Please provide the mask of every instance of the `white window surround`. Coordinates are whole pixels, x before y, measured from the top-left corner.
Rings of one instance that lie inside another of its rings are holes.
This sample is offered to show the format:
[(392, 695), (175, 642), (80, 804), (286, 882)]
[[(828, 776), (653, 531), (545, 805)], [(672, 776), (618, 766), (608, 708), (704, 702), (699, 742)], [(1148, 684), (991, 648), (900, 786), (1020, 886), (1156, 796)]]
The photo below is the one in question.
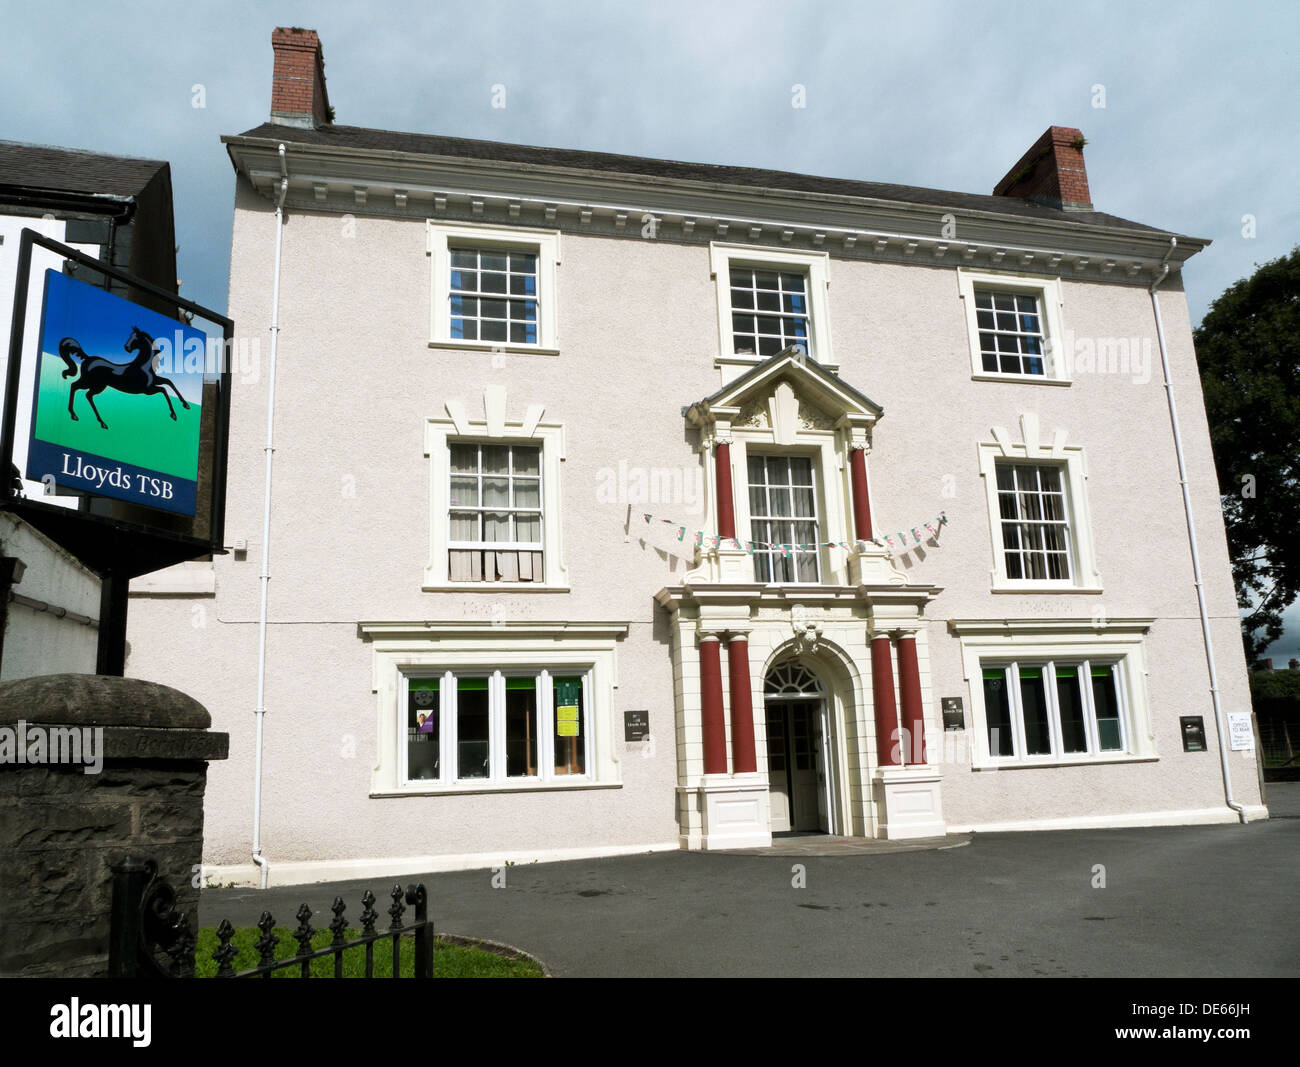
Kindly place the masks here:
[[(565, 455), (564, 432), (562, 423), (537, 421), (527, 416), (524, 421), (473, 419), (460, 414), (455, 418), (427, 418), (425, 430), (425, 453), (430, 462), (429, 503), (430, 553), (422, 587), (424, 591), (483, 591), (503, 595), (532, 591), (569, 591), (568, 569), (563, 565), (563, 546), (561, 512), (561, 465)], [(485, 442), (541, 445), (543, 581), (521, 582), (482, 581), (453, 582), (448, 579), (449, 524), (449, 444), (458, 441), (481, 441)]]
[(716, 283), (718, 323), (718, 354), (714, 365), (754, 365), (769, 357), (757, 355), (737, 355), (734, 350), (730, 276), (730, 265), (749, 265), (804, 272), (808, 278), (809, 330), (813, 352), (809, 354), (827, 369), (835, 370), (839, 367), (833, 356), (827, 295), (830, 278), (828, 252), (817, 253), (716, 242), (710, 242), (710, 270)]
[[(998, 619), (950, 620), (948, 629), (960, 638), (964, 678), (967, 682), (971, 716), (966, 728), (974, 743), (970, 746), (972, 770), (994, 770), (1149, 761), (1157, 758), (1147, 688), (1144, 638), (1154, 619), (1114, 618), (1091, 624), (1090, 620)], [(1049, 659), (1059, 661), (1091, 659), (1118, 663), (1124, 732), (1129, 745), (1127, 752), (1026, 759), (990, 756), (982, 677), (984, 666)]]
[[(800, 428), (791, 445), (776, 445), (770, 432), (756, 429), (733, 427), (731, 450), (734, 517), (737, 531), (745, 531), (741, 539), (752, 535), (753, 524), (748, 491), (748, 454), (802, 456), (812, 460), (816, 511), (819, 517), (817, 554), (819, 578), (816, 582), (779, 581), (766, 584), (781, 586), (837, 584), (847, 584), (845, 552), (820, 547), (820, 542), (853, 539), (846, 533), (852, 504), (846, 505), (848, 491), (847, 464), (842, 458), (835, 433)], [(708, 479), (710, 495), (716, 494), (714, 474), (710, 470)]]
[[(999, 440), (978, 444), (980, 471), (986, 493), (994, 567), (990, 572), (992, 592), (1102, 593), (1102, 583), (1096, 562), (1091, 520), (1086, 491), (1087, 471), (1083, 447), (1064, 445), (1065, 434), (1059, 430), (1051, 446), (1039, 446), (1036, 421), (1022, 416), (1027, 441), (1018, 444), (1010, 441), (1005, 432), (994, 428)], [(1062, 470), (1066, 499), (1073, 580), (1008, 579), (1003, 546), (996, 469), (999, 459), (1059, 466)]]
[[(1052, 385), (1071, 385), (1062, 365), (1064, 338), (1062, 319), (1063, 296), (1060, 278), (1048, 278), (1015, 272), (977, 271), (958, 267), (957, 272), (958, 287), (965, 314), (973, 380), (1030, 383)], [(990, 373), (983, 368), (975, 303), (975, 288), (1027, 293), (1037, 295), (1044, 332), (1044, 375)]]
[[(430, 347), (554, 355), (558, 355), (557, 268), (560, 262), (560, 232), (465, 224), (452, 225), (427, 220), (427, 251), (431, 259)], [(477, 248), (530, 251), (537, 253), (538, 344), (457, 339), (451, 338), (450, 291), (450, 247), (456, 244), (472, 245)]]
[[(618, 687), (617, 642), (628, 634), (629, 624), (612, 622), (527, 622), (498, 625), (489, 621), (425, 622), (376, 622), (359, 622), (359, 632), (373, 644), (372, 690), (377, 696), (377, 759), (371, 782), (371, 797), (566, 790), (620, 787), (619, 763), (614, 751), (614, 693)], [(407, 738), (404, 703), (407, 677), (427, 677), (444, 672), (482, 674), (497, 670), (584, 675), (586, 724), (589, 728), (586, 775), (549, 779), (521, 779), (492, 782), (472, 779), (444, 784), (428, 781), (402, 782), (402, 753)]]

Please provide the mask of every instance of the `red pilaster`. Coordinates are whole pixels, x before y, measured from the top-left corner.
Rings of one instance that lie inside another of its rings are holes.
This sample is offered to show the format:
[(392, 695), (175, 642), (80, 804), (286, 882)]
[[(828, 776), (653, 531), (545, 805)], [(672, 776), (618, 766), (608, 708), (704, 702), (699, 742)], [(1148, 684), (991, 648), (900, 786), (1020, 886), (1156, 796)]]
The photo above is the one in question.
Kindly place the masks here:
[(717, 441), (714, 448), (716, 482), (718, 506), (718, 533), (722, 539), (735, 539), (735, 523), (729, 442)]
[(852, 499), (855, 527), (855, 538), (870, 541), (873, 537), (865, 463), (865, 450), (861, 448), (851, 448), (850, 456)]
[(725, 774), (727, 770), (727, 758), (721, 675), (721, 662), (718, 635), (709, 633), (700, 639), (700, 670), (704, 760), (705, 774)]
[(886, 635), (878, 635), (871, 640), (872, 679), (876, 729), (877, 761), (879, 766), (899, 766), (898, 721), (894, 689), (890, 638)]
[(911, 633), (903, 633), (897, 643), (903, 723), (907, 731), (908, 743), (904, 756), (905, 762), (910, 765), (927, 763), (925, 748), (924, 717), (915, 635)]
[(743, 635), (732, 636), (728, 644), (729, 687), (730, 701), (732, 753), (732, 768), (735, 773), (753, 772), (757, 771), (751, 686), (749, 668), (747, 637)]

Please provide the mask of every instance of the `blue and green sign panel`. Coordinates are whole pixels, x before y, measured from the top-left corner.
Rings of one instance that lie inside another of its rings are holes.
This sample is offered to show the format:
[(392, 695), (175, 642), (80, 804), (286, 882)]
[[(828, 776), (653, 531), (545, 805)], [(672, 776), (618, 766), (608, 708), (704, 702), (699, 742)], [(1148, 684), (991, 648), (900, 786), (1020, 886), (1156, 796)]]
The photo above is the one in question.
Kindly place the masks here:
[(53, 270), (47, 270), (26, 477), (54, 482), (58, 486), (189, 516), (195, 515), (206, 340), (204, 332)]

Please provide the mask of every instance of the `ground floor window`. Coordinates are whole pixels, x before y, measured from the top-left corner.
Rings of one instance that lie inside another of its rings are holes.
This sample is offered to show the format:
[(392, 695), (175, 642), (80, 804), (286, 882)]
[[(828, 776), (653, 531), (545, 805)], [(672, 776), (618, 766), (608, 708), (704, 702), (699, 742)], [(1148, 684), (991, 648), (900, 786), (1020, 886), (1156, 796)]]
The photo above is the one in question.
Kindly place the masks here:
[(519, 783), (586, 775), (590, 726), (588, 695), (590, 686), (588, 669), (513, 668), (431, 672), (426, 667), (403, 674), (407, 725), (402, 753), (404, 761), (403, 783)]
[(989, 756), (996, 758), (1029, 760), (1038, 757), (1097, 755), (1127, 752), (1127, 734), (1119, 663), (1093, 660), (1048, 660), (1041, 661), (981, 662), (982, 681)]

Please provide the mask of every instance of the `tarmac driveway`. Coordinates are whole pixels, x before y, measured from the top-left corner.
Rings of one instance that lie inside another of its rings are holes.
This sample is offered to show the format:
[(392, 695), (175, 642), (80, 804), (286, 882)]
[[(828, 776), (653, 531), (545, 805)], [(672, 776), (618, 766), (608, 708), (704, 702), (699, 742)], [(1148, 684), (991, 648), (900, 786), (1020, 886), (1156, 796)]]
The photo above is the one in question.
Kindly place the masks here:
[[(1136, 976), (1173, 977), (1294, 976), (1300, 974), (1300, 932), (1295, 897), (1300, 871), (1300, 784), (1269, 787), (1276, 819), (1248, 825), (975, 835), (969, 844), (945, 849), (834, 857), (668, 853), (506, 868), (503, 887), (494, 889), (490, 870), (425, 875), (437, 930), (504, 941), (542, 958), (556, 976), (965, 976), (969, 977)], [(385, 898), (385, 884), (374, 880), (267, 890), (204, 890), (200, 915), (203, 926), (227, 917), (238, 925), (253, 923), (265, 907), (288, 926), (299, 903), (306, 899), (324, 926), (333, 896), (342, 895), (355, 916), (365, 887)]]

